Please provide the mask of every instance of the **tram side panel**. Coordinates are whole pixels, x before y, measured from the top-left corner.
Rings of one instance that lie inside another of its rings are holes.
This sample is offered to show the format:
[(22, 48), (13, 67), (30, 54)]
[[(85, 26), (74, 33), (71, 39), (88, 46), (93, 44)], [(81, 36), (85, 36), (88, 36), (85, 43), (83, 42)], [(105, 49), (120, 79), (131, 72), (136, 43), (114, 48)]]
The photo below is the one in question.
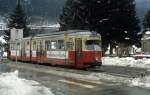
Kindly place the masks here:
[[(22, 45), (20, 44), (21, 47), (20, 48), (18, 51), (15, 51), (15, 48), (10, 49), (11, 55), (11, 59), (15, 60), (17, 54), (18, 57), (16, 58), (22, 61), (34, 62), (43, 63), (53, 64), (64, 65), (68, 65), (73, 66), (79, 68), (83, 68), (88, 67), (94, 65), (98, 65), (94, 63), (96, 63), (100, 64), (101, 63), (101, 59), (102, 55), (101, 56), (101, 51), (90, 50), (86, 50), (85, 47), (85, 43), (83, 40), (83, 38), (73, 38), (69, 39), (67, 43), (65, 44), (63, 40), (65, 39), (60, 39), (54, 40), (49, 38), (49, 44), (50, 44), (47, 48), (46, 43), (46, 39), (42, 38), (43, 39), (32, 39), (34, 40), (27, 39), (29, 40), (24, 39)], [(65, 46), (66, 48), (66, 49), (64, 48)], [(15, 47), (15, 44), (14, 45)]]
[(38, 41), (38, 47), (37, 52), (38, 50), (37, 54), (38, 62), (41, 63), (47, 63), (46, 53), (45, 44), (45, 40), (41, 39), (43, 40)]
[(58, 42), (51, 39), (46, 40), (48, 39), (44, 39), (42, 40), (33, 41), (32, 46), (32, 61), (40, 63), (44, 63), (53, 64), (65, 65), (67, 58), (68, 60), (67, 54), (68, 56), (68, 52), (64, 50), (56, 49), (56, 42)]
[(30, 62), (31, 55), (30, 57), (31, 53), (30, 55), (31, 51), (30, 53), (30, 41), (29, 40), (25, 40), (24, 44), (25, 46), (24, 50), (23, 61), (28, 62)]
[(22, 58), (21, 61), (25, 61), (26, 59), (26, 46), (25, 42), (27, 41), (23, 40), (22, 43), (22, 56), (21, 54)]
[(35, 40), (34, 39), (31, 43), (31, 61), (33, 62), (37, 62), (37, 41)]
[(46, 56), (48, 64), (49, 63), (61, 65), (68, 65), (68, 51), (47, 51), (47, 55)]

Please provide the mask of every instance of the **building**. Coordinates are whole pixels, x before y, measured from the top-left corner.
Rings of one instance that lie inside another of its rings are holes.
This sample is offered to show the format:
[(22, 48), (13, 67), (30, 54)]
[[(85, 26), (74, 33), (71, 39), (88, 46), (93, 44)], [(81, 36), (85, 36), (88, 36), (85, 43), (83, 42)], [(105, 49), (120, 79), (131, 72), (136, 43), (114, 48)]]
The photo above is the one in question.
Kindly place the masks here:
[(7, 28), (6, 25), (7, 27), (6, 23), (4, 23), (0, 22), (0, 30), (7, 30)]
[(7, 30), (8, 30), (7, 25), (6, 23), (0, 22), (0, 36), (4, 35), (5, 34), (4, 31)]
[(150, 54), (150, 31), (147, 31), (143, 36), (142, 41), (141, 39), (142, 47), (142, 51), (146, 54)]

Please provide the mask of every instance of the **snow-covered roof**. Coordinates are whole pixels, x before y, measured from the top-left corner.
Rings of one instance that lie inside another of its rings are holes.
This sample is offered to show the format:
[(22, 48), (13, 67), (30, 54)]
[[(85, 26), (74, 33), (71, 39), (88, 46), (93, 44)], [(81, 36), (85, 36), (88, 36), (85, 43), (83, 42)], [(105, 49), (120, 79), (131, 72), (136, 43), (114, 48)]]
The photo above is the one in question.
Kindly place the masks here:
[(70, 30), (66, 31), (57, 31), (56, 33), (56, 31), (44, 34), (34, 35), (36, 36), (30, 37), (26, 37), (22, 39), (29, 40), (33, 38), (43, 38), (44, 37), (45, 38), (53, 36), (54, 37), (61, 37), (59, 36), (64, 37), (64, 35), (66, 32), (68, 36), (79, 36), (77, 37), (85, 35), (83, 36), (95, 36), (100, 37), (100, 34), (96, 33), (97, 32), (92, 32), (88, 30)]

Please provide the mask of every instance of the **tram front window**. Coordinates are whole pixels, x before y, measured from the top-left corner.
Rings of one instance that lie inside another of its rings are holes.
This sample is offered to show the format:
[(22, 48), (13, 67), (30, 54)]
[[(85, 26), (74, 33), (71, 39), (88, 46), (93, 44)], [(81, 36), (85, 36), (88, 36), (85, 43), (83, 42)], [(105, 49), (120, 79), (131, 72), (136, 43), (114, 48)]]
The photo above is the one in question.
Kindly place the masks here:
[(93, 50), (100, 51), (101, 50), (100, 41), (98, 40), (87, 40), (86, 43), (86, 49), (89, 50)]

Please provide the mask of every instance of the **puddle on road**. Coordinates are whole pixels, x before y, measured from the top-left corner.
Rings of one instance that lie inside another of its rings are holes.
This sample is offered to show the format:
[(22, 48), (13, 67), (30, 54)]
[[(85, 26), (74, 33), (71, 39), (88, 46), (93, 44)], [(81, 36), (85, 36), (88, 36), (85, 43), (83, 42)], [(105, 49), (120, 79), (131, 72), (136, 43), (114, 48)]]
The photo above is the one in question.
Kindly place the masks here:
[(4, 64), (0, 64), (0, 75), (1, 73), (10, 72), (11, 71), (10, 67), (9, 67)]

